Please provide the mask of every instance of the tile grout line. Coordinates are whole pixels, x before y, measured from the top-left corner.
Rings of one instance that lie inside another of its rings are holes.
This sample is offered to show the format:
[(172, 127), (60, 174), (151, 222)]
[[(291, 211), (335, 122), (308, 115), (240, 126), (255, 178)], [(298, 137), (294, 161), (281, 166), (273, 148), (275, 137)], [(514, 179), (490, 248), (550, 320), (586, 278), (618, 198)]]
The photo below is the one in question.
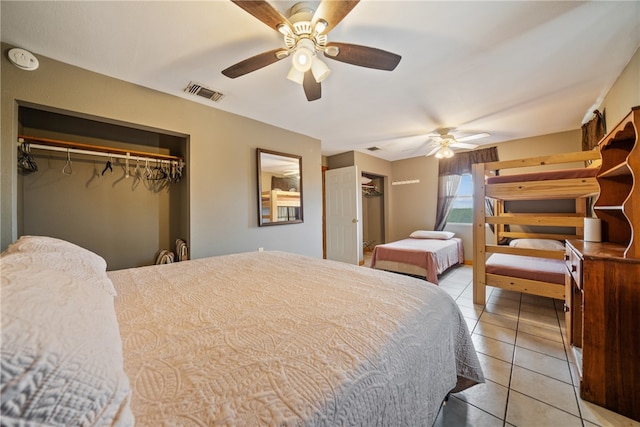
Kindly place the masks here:
[(522, 301), (522, 294), (520, 294), (519, 302), (518, 307), (518, 318), (516, 322), (516, 328), (514, 340), (513, 351), (511, 357), (511, 364), (510, 369), (509, 380), (507, 390), (507, 395), (504, 413), (503, 422), (503, 427), (505, 427), (507, 422), (507, 418), (509, 405), (509, 401), (511, 393), (511, 383), (513, 375), (513, 371), (515, 362), (515, 355), (517, 344), (518, 331), (520, 323), (520, 316)]

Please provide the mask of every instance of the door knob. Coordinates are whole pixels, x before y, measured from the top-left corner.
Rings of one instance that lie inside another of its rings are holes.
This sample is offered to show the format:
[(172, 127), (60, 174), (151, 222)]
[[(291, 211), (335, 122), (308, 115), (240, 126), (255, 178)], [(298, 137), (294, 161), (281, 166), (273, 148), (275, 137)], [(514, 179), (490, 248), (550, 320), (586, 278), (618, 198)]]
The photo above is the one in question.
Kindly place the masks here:
[(352, 223), (354, 223), (354, 224), (358, 222), (358, 220), (354, 218), (353, 220), (352, 218)]

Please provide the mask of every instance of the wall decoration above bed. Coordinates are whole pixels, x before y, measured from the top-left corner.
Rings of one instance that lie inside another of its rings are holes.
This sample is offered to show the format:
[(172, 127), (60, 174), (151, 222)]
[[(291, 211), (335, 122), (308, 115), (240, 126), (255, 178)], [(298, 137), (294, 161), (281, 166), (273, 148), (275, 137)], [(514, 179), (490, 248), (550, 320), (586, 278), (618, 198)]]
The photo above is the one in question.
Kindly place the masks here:
[(303, 222), (303, 212), (302, 169), (301, 156), (257, 148), (258, 203), (258, 226), (298, 223)]

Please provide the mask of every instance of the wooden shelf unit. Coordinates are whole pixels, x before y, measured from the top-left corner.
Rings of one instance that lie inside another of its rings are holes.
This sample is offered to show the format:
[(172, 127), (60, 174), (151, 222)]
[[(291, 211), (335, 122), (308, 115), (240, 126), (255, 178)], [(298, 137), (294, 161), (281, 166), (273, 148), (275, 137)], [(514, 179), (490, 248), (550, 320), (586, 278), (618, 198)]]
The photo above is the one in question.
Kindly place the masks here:
[(625, 246), (624, 257), (633, 258), (640, 258), (640, 182), (640, 144), (638, 140), (640, 132), (640, 106), (632, 108), (629, 114), (610, 132), (599, 142), (599, 148), (602, 160), (602, 164), (597, 179), (600, 190), (598, 198), (594, 206), (595, 213), (602, 221), (602, 240), (616, 243)]

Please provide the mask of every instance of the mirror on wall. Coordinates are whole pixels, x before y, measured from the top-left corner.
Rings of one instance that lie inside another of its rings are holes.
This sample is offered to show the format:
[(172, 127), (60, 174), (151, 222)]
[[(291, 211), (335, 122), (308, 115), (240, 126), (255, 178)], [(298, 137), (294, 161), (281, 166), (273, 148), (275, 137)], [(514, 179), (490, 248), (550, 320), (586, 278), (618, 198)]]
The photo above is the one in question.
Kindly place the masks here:
[(262, 149), (257, 149), (258, 189), (258, 222), (259, 226), (277, 225), (303, 222), (303, 196), (301, 174), (302, 176), (302, 162), (300, 156)]

